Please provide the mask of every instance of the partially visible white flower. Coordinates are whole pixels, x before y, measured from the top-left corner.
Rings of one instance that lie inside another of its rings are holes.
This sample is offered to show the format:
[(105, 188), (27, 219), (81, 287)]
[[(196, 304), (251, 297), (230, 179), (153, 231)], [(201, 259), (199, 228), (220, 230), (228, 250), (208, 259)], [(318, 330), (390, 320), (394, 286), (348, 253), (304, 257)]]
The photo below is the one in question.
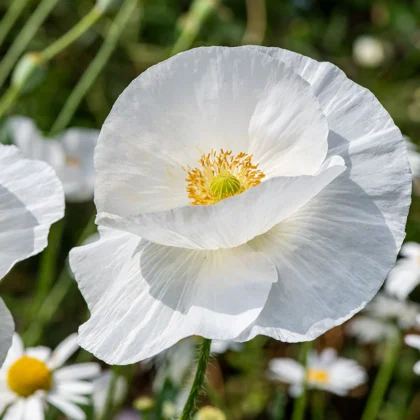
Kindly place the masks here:
[[(405, 336), (404, 340), (406, 344), (410, 346), (419, 350), (420, 350), (420, 335), (412, 334), (408, 334), (410, 335)], [(418, 375), (420, 375), (420, 361), (419, 361), (417, 362), (416, 362), (413, 368), (413, 371)]]
[(390, 294), (402, 300), (407, 298), (408, 296), (420, 282), (420, 244), (413, 242), (407, 242), (402, 246), (400, 254), (402, 258), (399, 259), (393, 269), (390, 273), (385, 283), (385, 290)]
[(305, 377), (308, 388), (313, 388), (325, 390), (340, 395), (345, 395), (352, 389), (366, 382), (367, 376), (365, 370), (355, 361), (337, 356), (336, 350), (329, 348), (319, 353), (313, 352), (309, 355), (307, 363), (306, 373), (303, 365), (292, 359), (286, 358), (275, 358), (270, 361), (268, 375), (270, 379), (281, 381), (290, 384), (289, 392), (292, 397), (296, 397), (302, 394)]
[(54, 406), (70, 419), (82, 420), (86, 418), (85, 413), (77, 404), (89, 404), (88, 396), (93, 390), (93, 385), (90, 380), (99, 374), (101, 368), (95, 363), (84, 363), (63, 367), (64, 363), (68, 360), (79, 347), (76, 342), (77, 335), (73, 334), (64, 340), (53, 352), (47, 347), (37, 347), (25, 349), (19, 336), (15, 333), (12, 345), (3, 366), (0, 371), (0, 414), (5, 409), (4, 420), (26, 420), (43, 419), (47, 402)]
[(356, 63), (362, 67), (370, 68), (374, 68), (378, 67), (383, 64), (387, 57), (386, 45), (379, 39), (375, 37), (367, 35), (364, 35), (357, 37), (353, 44), (353, 57)]
[[(6, 146), (0, 145), (0, 279), (4, 277), (16, 263), (40, 252), (46, 247), (50, 225), (64, 216), (64, 196), (61, 184), (51, 167), (44, 162), (30, 160), (23, 158), (16, 146)], [(0, 298), (0, 367), (3, 362), (12, 341), (14, 326), (12, 316)]]
[(406, 141), (407, 146), (408, 150), (408, 158), (413, 176), (413, 177), (418, 178), (420, 178), (420, 153), (418, 152), (418, 148), (416, 144), (412, 143), (410, 138), (407, 136), (403, 136)]
[(346, 327), (346, 331), (348, 335), (356, 337), (361, 343), (366, 344), (379, 342), (388, 337), (394, 335), (396, 330), (394, 326), (390, 323), (386, 321), (363, 315), (361, 315), (354, 318), (348, 323)]
[(243, 347), (243, 343), (240, 343), (229, 340), (213, 340), (211, 344), (211, 350), (210, 348), (211, 353), (222, 354), (229, 350), (236, 352), (237, 352), (241, 351)]
[(25, 117), (17, 116), (9, 119), (8, 123), (14, 143), (20, 148), (24, 156), (28, 158), (43, 160), (50, 164), (55, 170), (63, 185), (67, 201), (80, 202), (87, 201), (93, 198), (94, 181), (95, 177), (94, 173), (93, 158), (94, 149), (98, 140), (99, 131), (85, 128), (71, 128), (63, 132), (60, 136), (52, 138), (45, 138), (31, 119)]
[(226, 420), (226, 417), (224, 413), (219, 409), (215, 407), (211, 406), (206, 406), (199, 409), (194, 418), (194, 420)]
[[(93, 381), (93, 391), (92, 398), (95, 418), (100, 419), (102, 418), (106, 406), (108, 394), (111, 384), (112, 377), (113, 373), (110, 371), (108, 371), (103, 373), (99, 376)], [(127, 382), (124, 377), (118, 376), (115, 384), (114, 393), (112, 399), (112, 403), (114, 407), (120, 405), (125, 397), (128, 387)]]

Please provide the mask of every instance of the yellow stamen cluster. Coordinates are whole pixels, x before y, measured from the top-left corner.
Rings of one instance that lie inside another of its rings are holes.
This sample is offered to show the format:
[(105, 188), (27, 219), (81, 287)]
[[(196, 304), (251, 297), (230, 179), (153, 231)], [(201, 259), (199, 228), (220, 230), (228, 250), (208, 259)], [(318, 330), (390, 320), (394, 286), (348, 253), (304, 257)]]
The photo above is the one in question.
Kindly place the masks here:
[(251, 160), (252, 156), (245, 153), (240, 153), (236, 156), (232, 154), (232, 151), (225, 151), (222, 149), (218, 153), (212, 149), (209, 154), (203, 154), (199, 161), (201, 168), (188, 168), (187, 185), (187, 191), (192, 205), (205, 205), (214, 204), (226, 198), (240, 194), (250, 188), (260, 184), (261, 180), (265, 175), (262, 171), (258, 170), (258, 165), (252, 164)]
[(321, 369), (311, 368), (309, 369), (308, 369), (306, 374), (306, 378), (308, 382), (325, 384), (329, 382), (329, 377), (328, 373), (325, 369)]
[(44, 363), (38, 359), (27, 356), (23, 356), (14, 362), (8, 370), (7, 377), (7, 382), (10, 389), (18, 395), (27, 398), (39, 390), (43, 390), (48, 391), (52, 385), (52, 373)]

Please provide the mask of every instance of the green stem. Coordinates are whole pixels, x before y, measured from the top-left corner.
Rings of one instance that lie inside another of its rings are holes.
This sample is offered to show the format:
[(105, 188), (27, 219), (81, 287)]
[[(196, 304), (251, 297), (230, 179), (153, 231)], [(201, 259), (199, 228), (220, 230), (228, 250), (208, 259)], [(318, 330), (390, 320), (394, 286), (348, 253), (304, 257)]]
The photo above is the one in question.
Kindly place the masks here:
[[(304, 418), (307, 401), (307, 393), (306, 374), (303, 385), (302, 394), (296, 399), (292, 415), (292, 420), (303, 420)], [(305, 368), (305, 373), (307, 366), (308, 355), (313, 346), (313, 341), (308, 341), (303, 343), (302, 342), (301, 354), (300, 356), (301, 362)]]
[(103, 9), (97, 7), (93, 7), (88, 14), (87, 14), (71, 29), (65, 34), (52, 44), (44, 50), (41, 55), (44, 61), (48, 61), (50, 60), (66, 48), (81, 36), (96, 23), (103, 14)]
[(3, 17), (0, 22), (0, 47), (4, 40), (23, 10), (27, 4), (29, 0), (13, 0), (10, 6), (8, 7), (7, 11)]
[(31, 318), (36, 315), (37, 312), (41, 306), (51, 287), (56, 274), (57, 264), (57, 260), (60, 248), (61, 241), (64, 229), (64, 219), (51, 226), (51, 227), (48, 239), (49, 244), (42, 254), (41, 256), (40, 267), (38, 272), (37, 287), (31, 309)]
[[(24, 341), (29, 347), (39, 342), (45, 327), (49, 321), (51, 321), (54, 315), (57, 311), (74, 281), (70, 275), (67, 267), (64, 267), (57, 281), (45, 298), (42, 305), (39, 309), (24, 337)], [(95, 218), (95, 214), (90, 220), (83, 231), (75, 246), (79, 246), (91, 235), (96, 231)]]
[(0, 100), (0, 118), (2, 117), (15, 101), (17, 98), (20, 92), (20, 88), (19, 86), (11, 85), (3, 96)]
[(197, 368), (194, 380), (188, 398), (181, 415), (180, 420), (191, 420), (196, 410), (196, 400), (199, 394), (204, 381), (208, 362), (210, 354), (211, 340), (203, 338), (200, 348), (198, 357)]
[(181, 33), (170, 53), (171, 56), (190, 48), (196, 39), (203, 24), (215, 9), (218, 3), (218, 0), (194, 0), (190, 8)]
[(9, 75), (13, 67), (23, 52), (53, 8), (56, 4), (58, 0), (42, 0), (19, 34), (6, 54), (0, 64), (0, 87), (2, 86)]
[(105, 38), (104, 43), (75, 87), (66, 102), (52, 128), (51, 132), (56, 133), (61, 131), (67, 126), (83, 98), (102, 70), (110, 57), (116, 46), (121, 33), (135, 8), (137, 0), (125, 0), (118, 13), (112, 25)]
[(324, 391), (319, 390), (321, 391), (314, 391), (312, 397), (312, 402), (311, 406), (312, 410), (312, 420), (324, 420), (325, 416), (325, 395)]
[(398, 357), (402, 342), (401, 336), (396, 337), (394, 336), (390, 336), (386, 344), (384, 358), (381, 365), (365, 408), (362, 418), (362, 420), (374, 420), (378, 418), (378, 414), (382, 404), (386, 392), (390, 383)]
[(103, 414), (101, 418), (101, 420), (106, 420), (110, 418), (112, 418), (112, 414), (114, 398), (118, 377), (119, 375), (118, 366), (114, 366), (111, 372), (111, 378), (107, 392), (106, 400), (104, 409)]

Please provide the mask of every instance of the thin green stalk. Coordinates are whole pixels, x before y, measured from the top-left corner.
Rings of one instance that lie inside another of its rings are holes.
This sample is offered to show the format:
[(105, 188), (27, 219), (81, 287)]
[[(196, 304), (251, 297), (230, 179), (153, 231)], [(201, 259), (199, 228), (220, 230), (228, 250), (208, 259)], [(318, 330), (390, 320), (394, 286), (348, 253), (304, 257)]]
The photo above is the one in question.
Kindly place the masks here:
[(180, 420), (192, 420), (194, 414), (196, 410), (196, 400), (199, 394), (203, 384), (210, 354), (211, 340), (209, 339), (203, 338), (199, 351), (196, 374), (186, 403), (183, 410), (181, 415)]
[(7, 11), (3, 17), (0, 22), (0, 47), (4, 40), (23, 10), (27, 4), (29, 0), (13, 0), (10, 6), (8, 7)]
[(312, 420), (324, 420), (325, 418), (325, 395), (324, 391), (318, 390), (320, 391), (314, 391), (312, 397), (311, 405), (312, 411)]
[(83, 98), (102, 70), (110, 57), (116, 46), (121, 33), (135, 8), (137, 0), (125, 0), (118, 13), (111, 27), (106, 36), (103, 44), (98, 52), (68, 98), (57, 119), (53, 125), (51, 132), (53, 134), (61, 131), (67, 126)]
[(15, 101), (18, 96), (20, 92), (20, 88), (18, 87), (19, 86), (11, 85), (3, 96), (0, 100), (0, 118), (2, 117)]
[(58, 0), (42, 0), (19, 34), (6, 54), (0, 64), (0, 87), (2, 86), (19, 58), (42, 24), (56, 4)]
[(107, 392), (106, 400), (105, 405), (101, 419), (102, 420), (106, 420), (110, 418), (112, 418), (112, 412), (114, 408), (113, 406), (114, 400), (114, 396), (116, 388), (118, 378), (119, 374), (119, 368), (118, 366), (114, 366), (111, 371), (112, 376), (109, 385)]
[[(306, 374), (304, 380), (302, 393), (295, 401), (294, 407), (292, 415), (292, 420), (303, 420), (304, 418), (307, 401), (307, 393)], [(308, 341), (303, 343), (302, 343), (300, 359), (302, 364), (304, 365), (306, 372), (308, 355), (313, 346), (313, 341)]]
[(66, 48), (81, 36), (96, 23), (103, 14), (103, 9), (97, 7), (93, 7), (88, 14), (87, 14), (72, 28), (65, 34), (52, 44), (48, 47), (41, 53), (44, 61), (50, 60)]
[(31, 318), (34, 316), (41, 306), (51, 287), (56, 274), (57, 264), (61, 241), (64, 229), (64, 219), (51, 226), (51, 227), (48, 239), (49, 244), (41, 255), (40, 266), (36, 286), (36, 290), (31, 309)]
[[(39, 342), (45, 327), (53, 317), (57, 311), (70, 288), (74, 281), (70, 275), (67, 267), (64, 267), (57, 281), (45, 298), (42, 305), (39, 309), (24, 337), (25, 342), (29, 347)], [(91, 235), (96, 231), (95, 218), (95, 214), (90, 220), (83, 231), (75, 246), (79, 246)]]
[(384, 358), (381, 365), (365, 408), (362, 418), (362, 420), (376, 420), (390, 382), (397, 362), (399, 353), (402, 343), (401, 334), (398, 337), (390, 336), (386, 344)]
[(181, 33), (170, 53), (171, 56), (190, 48), (196, 39), (203, 24), (206, 20), (216, 8), (219, 0), (194, 0), (189, 11)]

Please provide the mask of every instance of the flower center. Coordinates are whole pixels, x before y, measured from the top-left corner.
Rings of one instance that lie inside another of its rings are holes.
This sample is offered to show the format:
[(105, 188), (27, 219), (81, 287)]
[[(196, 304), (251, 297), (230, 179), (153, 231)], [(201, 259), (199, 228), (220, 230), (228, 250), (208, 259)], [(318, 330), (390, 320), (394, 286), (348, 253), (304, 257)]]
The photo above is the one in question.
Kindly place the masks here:
[(48, 391), (52, 385), (52, 373), (42, 361), (28, 356), (23, 356), (14, 362), (9, 369), (7, 375), (7, 382), (10, 389), (17, 394), (23, 397), (28, 397), (39, 390), (43, 390)]
[(81, 164), (80, 159), (74, 157), (68, 156), (66, 156), (65, 161), (66, 165), (72, 167), (79, 167)]
[(203, 154), (199, 160), (201, 168), (188, 168), (187, 184), (188, 197), (192, 200), (190, 204), (195, 205), (205, 205), (214, 204), (226, 198), (240, 194), (250, 188), (260, 184), (261, 179), (265, 177), (264, 173), (258, 169), (258, 165), (252, 164), (251, 160), (252, 156), (245, 153), (240, 153), (236, 156), (232, 154), (232, 151), (225, 151), (222, 149), (217, 153), (213, 150), (207, 154)]
[(306, 378), (308, 382), (325, 384), (328, 383), (329, 377), (328, 373), (325, 369), (321, 369), (311, 368), (309, 369), (308, 369), (306, 374)]

